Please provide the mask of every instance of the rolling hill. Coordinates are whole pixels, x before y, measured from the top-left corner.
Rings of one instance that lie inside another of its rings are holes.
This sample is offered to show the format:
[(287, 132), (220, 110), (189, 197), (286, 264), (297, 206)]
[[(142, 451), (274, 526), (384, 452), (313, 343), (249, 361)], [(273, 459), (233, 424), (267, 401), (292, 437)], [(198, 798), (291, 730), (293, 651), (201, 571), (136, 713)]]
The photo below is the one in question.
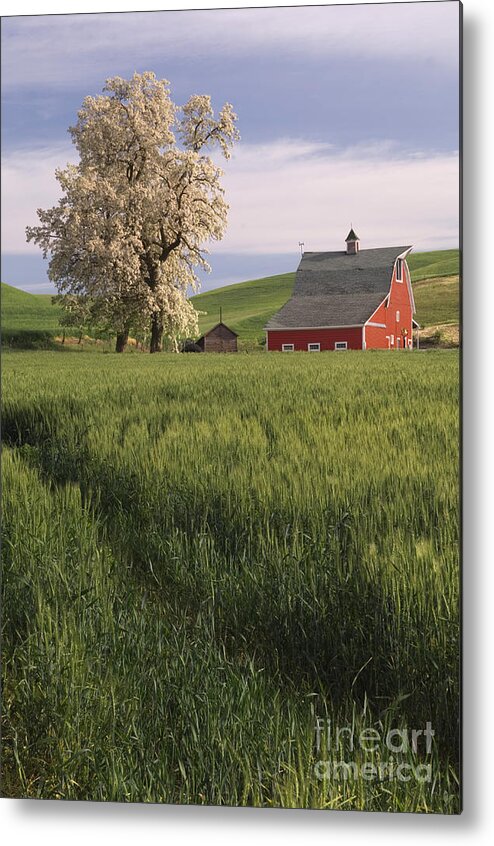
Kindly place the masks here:
[(420, 253), (411, 253), (407, 260), (414, 283), (426, 279), (458, 275), (459, 273), (459, 249), (435, 251)]
[(1, 306), (2, 330), (3, 334), (25, 332), (46, 332), (55, 333), (59, 331), (59, 308), (53, 305), (51, 295), (31, 294), (2, 282), (1, 287)]
[(448, 276), (425, 279), (413, 284), (414, 295), (416, 306), (416, 318), (422, 327), (427, 327), (432, 325), (459, 324), (459, 279), (457, 275)]
[[(200, 315), (199, 322), (200, 332), (206, 331), (218, 322), (221, 307), (223, 320), (238, 333), (242, 341), (255, 341), (264, 338), (263, 327), (272, 314), (278, 310), (290, 297), (293, 288), (295, 273), (288, 273), (240, 283), (216, 289), (194, 296), (192, 301), (196, 309), (207, 313)], [(441, 325), (456, 325), (459, 321), (459, 250), (454, 250), (411, 254), (408, 259), (412, 276), (417, 310), (417, 319), (422, 327)], [(4, 343), (12, 339), (54, 336), (60, 331), (58, 320), (59, 308), (52, 304), (50, 296), (27, 293), (2, 282), (1, 295), (2, 334)]]
[(272, 314), (279, 310), (292, 294), (295, 273), (289, 273), (240, 283), (199, 294), (192, 298), (192, 302), (197, 310), (207, 312), (199, 317), (199, 326), (201, 333), (207, 331), (219, 321), (219, 311), (221, 306), (223, 320), (243, 338), (254, 339), (263, 335), (263, 327)]

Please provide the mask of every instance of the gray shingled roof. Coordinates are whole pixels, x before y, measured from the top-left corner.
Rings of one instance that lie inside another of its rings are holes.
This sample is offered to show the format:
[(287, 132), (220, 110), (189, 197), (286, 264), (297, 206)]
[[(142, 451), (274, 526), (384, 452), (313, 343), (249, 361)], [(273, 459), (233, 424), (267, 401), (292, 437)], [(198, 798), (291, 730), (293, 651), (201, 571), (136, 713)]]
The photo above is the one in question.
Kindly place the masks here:
[(330, 326), (363, 325), (383, 300), (389, 291), (394, 262), (398, 256), (411, 247), (400, 246), (363, 250), (352, 256), (343, 251), (317, 253), (305, 252), (298, 267), (292, 298), (267, 322), (266, 329), (287, 328), (305, 328)]

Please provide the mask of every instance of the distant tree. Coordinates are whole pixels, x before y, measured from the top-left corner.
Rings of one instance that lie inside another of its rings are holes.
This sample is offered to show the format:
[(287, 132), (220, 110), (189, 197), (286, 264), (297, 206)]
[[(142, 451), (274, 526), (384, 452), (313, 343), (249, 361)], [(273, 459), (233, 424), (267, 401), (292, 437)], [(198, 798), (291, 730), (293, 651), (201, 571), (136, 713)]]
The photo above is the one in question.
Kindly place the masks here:
[(168, 82), (147, 71), (128, 80), (117, 77), (108, 80), (101, 96), (85, 98), (76, 125), (69, 130), (80, 157), (79, 164), (55, 171), (63, 193), (58, 205), (48, 210), (37, 209), (40, 225), (26, 228), (27, 240), (39, 244), (46, 258), (50, 253), (49, 276), (61, 294), (83, 295), (99, 303), (99, 308), (117, 332), (117, 349), (123, 349), (131, 326), (149, 327), (151, 353), (162, 349), (163, 331), (175, 337), (197, 333), (197, 316), (187, 297), (188, 289), (197, 290), (196, 268), (208, 269), (205, 244), (222, 238), (226, 228), (228, 208), (220, 182), (222, 171), (205, 152), (217, 148), (228, 159), (232, 145), (239, 138), (234, 110), (227, 102), (215, 118), (209, 95), (193, 95), (181, 109), (171, 101)]
[(131, 310), (133, 303), (129, 303), (123, 296), (115, 300), (101, 297), (94, 300), (83, 294), (64, 293), (52, 297), (52, 302), (60, 307), (61, 311), (59, 319), (60, 325), (63, 329), (64, 341), (67, 329), (77, 330), (80, 344), (84, 330), (89, 331), (95, 327), (116, 336), (116, 352), (123, 352), (128, 340), (130, 320), (138, 328), (139, 322), (137, 314), (132, 317)]
[(81, 343), (83, 332), (92, 323), (91, 306), (90, 302), (86, 296), (76, 296), (71, 294), (52, 296), (52, 303), (61, 307), (59, 323), (63, 331), (63, 338), (62, 343), (64, 343), (67, 329), (74, 330), (79, 334), (78, 343)]

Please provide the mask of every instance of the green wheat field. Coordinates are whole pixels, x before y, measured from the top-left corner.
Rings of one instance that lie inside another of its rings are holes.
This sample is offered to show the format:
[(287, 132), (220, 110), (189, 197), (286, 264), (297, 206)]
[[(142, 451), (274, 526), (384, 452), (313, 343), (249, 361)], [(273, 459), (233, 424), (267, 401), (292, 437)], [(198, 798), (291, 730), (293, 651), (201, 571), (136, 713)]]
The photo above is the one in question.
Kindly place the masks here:
[[(459, 809), (459, 497), (458, 485), (459, 367), (457, 350), (428, 352), (209, 356), (80, 354), (5, 352), (3, 368), (3, 795), (45, 798), (456, 813)], [(329, 759), (374, 767), (374, 777), (335, 777)], [(354, 738), (371, 729), (380, 737), (395, 731), (394, 749), (380, 742), (369, 753)], [(431, 749), (402, 740), (429, 723), (435, 733)], [(316, 742), (325, 734), (344, 728), (330, 750)], [(407, 781), (394, 777), (398, 766), (406, 764)]]

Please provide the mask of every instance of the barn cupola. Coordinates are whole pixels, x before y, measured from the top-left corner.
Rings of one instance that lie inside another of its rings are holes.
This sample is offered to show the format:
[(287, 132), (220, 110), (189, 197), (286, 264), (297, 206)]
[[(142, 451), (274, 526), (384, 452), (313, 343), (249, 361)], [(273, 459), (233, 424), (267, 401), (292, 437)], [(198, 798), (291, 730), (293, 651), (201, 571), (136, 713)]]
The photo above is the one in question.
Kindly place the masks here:
[(350, 255), (359, 253), (360, 247), (360, 240), (352, 227), (346, 238), (346, 253)]

